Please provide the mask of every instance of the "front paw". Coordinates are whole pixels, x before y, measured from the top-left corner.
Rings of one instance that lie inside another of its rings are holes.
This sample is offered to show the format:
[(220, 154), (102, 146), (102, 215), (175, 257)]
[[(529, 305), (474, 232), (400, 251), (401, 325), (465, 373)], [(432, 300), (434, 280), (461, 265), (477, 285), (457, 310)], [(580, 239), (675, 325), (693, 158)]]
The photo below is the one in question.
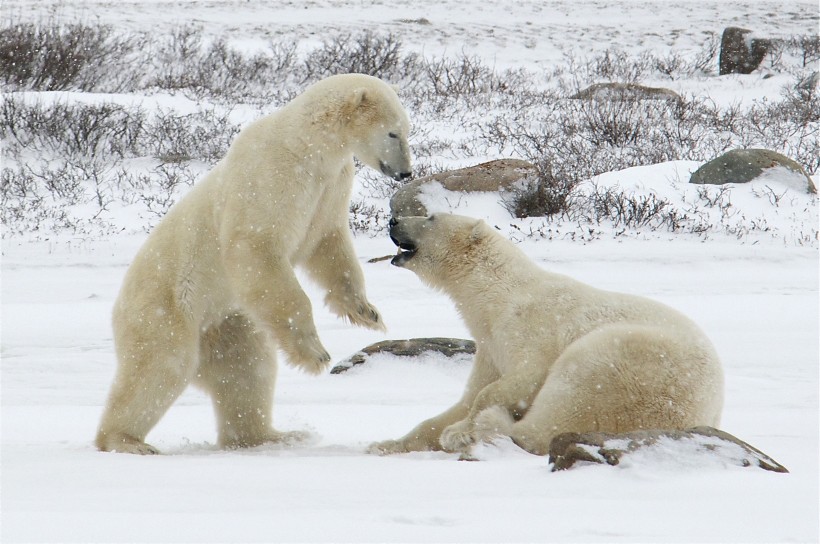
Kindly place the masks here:
[(345, 296), (337, 299), (332, 294), (327, 297), (326, 302), (329, 308), (337, 315), (354, 325), (370, 329), (385, 332), (386, 328), (377, 309), (365, 299), (353, 296)]
[(323, 373), (327, 368), (332, 358), (322, 345), (317, 335), (305, 337), (298, 337), (287, 343), (283, 343), (282, 348), (286, 353), (288, 363), (303, 370), (309, 374), (316, 375)]
[(352, 324), (366, 328), (383, 332), (387, 330), (377, 309), (367, 301), (356, 306), (355, 312), (347, 312), (346, 317)]
[(446, 451), (455, 452), (465, 452), (476, 443), (476, 435), (472, 428), (472, 424), (466, 419), (451, 425), (444, 429), (439, 440), (441, 445)]
[(378, 455), (389, 455), (401, 453), (406, 453), (410, 451), (402, 440), (384, 440), (386, 441), (376, 442), (369, 445), (366, 450), (366, 453)]

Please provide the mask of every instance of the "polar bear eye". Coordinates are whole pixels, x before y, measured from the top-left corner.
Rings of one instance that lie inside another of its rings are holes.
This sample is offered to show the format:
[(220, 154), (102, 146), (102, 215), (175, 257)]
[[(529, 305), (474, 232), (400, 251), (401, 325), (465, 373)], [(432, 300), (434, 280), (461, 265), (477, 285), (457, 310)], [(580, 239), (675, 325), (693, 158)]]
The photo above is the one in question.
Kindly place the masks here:
[(393, 139), (398, 138), (398, 135), (395, 133), (391, 132), (387, 134), (389, 135), (388, 136)]

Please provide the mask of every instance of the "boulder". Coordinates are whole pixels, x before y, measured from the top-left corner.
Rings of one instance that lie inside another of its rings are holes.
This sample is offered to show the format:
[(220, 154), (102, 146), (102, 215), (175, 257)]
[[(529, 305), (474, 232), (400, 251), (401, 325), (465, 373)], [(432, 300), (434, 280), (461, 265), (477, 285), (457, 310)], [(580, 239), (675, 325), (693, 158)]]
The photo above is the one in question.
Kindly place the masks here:
[(462, 354), (470, 355), (475, 353), (476, 347), (472, 340), (448, 338), (416, 338), (401, 340), (387, 340), (370, 345), (342, 361), (332, 368), (331, 374), (338, 374), (344, 372), (357, 365), (364, 364), (371, 355), (382, 353), (387, 353), (402, 357), (415, 357), (428, 352), (437, 352), (449, 358)]
[(699, 456), (717, 457), (729, 464), (747, 467), (752, 466), (775, 472), (786, 473), (787, 469), (759, 450), (728, 433), (711, 427), (698, 427), (686, 430), (648, 430), (616, 434), (596, 432), (584, 433), (562, 433), (552, 440), (549, 450), (549, 461), (552, 465), (552, 471), (565, 470), (573, 467), (578, 461), (600, 464), (616, 465), (625, 457), (641, 449), (658, 448), (664, 443), (663, 452), (673, 456), (677, 449), (691, 456), (693, 451)]
[(763, 175), (772, 173), (771, 168), (782, 168), (784, 176), (772, 176), (772, 181), (777, 181), (779, 177), (793, 189), (796, 184), (800, 188), (810, 193), (817, 193), (816, 188), (812, 180), (801, 166), (793, 160), (779, 153), (765, 149), (734, 149), (706, 163), (693, 173), (690, 178), (689, 183), (720, 185), (728, 183), (746, 183), (756, 179)]
[(681, 102), (682, 98), (678, 93), (666, 88), (651, 87), (630, 83), (596, 83), (582, 90), (569, 98), (574, 99), (582, 99), (587, 100), (600, 99), (617, 101), (630, 100), (663, 100), (673, 102)]
[(414, 180), (398, 190), (390, 200), (390, 208), (393, 217), (420, 216), (428, 215), (427, 210), (417, 197), (426, 185), (433, 183), (440, 183), (446, 190), (461, 192), (498, 192), (509, 189), (526, 180), (537, 177), (536, 167), (527, 161), (516, 159), (500, 159), (461, 169), (442, 172)]
[(772, 40), (766, 39), (752, 38), (752, 30), (736, 27), (728, 27), (723, 31), (719, 59), (719, 75), (723, 75), (736, 73), (741, 74), (749, 74), (757, 69), (772, 45)]

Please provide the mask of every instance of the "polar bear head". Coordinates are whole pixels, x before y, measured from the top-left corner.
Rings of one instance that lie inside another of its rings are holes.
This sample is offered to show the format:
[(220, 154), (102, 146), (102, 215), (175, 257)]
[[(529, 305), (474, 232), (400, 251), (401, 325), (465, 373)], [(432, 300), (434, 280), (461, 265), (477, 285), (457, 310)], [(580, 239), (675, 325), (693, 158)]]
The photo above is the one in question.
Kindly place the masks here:
[(362, 74), (344, 74), (329, 77), (315, 84), (305, 94), (310, 100), (305, 105), (314, 117), (315, 123), (325, 129), (336, 128), (341, 145), (349, 148), (355, 157), (363, 163), (397, 180), (404, 180), (412, 175), (410, 148), (408, 141), (410, 126), (409, 118), (394, 88), (378, 78)]
[(411, 160), (408, 139), (410, 127), (409, 119), (394, 89), (377, 78), (372, 78), (371, 85), (355, 89), (350, 98), (349, 107), (352, 112), (349, 122), (354, 138), (352, 142), (354, 156), (367, 165), (397, 180), (403, 180), (411, 176)]
[(481, 220), (468, 217), (448, 214), (434, 214), (428, 217), (405, 217), (391, 220), (390, 237), (399, 249), (391, 264), (411, 270), (430, 286), (447, 290), (456, 281), (465, 280), (467, 276), (498, 256), (498, 250), (489, 251), (489, 247), (497, 235), (486, 223)]

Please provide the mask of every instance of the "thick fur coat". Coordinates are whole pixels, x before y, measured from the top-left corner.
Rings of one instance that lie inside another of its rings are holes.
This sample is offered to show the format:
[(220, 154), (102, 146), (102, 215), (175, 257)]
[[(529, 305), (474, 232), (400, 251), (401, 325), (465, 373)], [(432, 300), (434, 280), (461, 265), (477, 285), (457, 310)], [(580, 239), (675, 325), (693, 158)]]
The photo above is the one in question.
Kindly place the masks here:
[(331, 77), (317, 83), (276, 112), (253, 123), (239, 133), (223, 159), (167, 215), (152, 232), (128, 270), (112, 314), (118, 369), (95, 441), (100, 450), (155, 454), (157, 450), (145, 442), (145, 437), (188, 384), (197, 383), (212, 396), (218, 424), (218, 441), (222, 447), (245, 447), (297, 437), (274, 430), (271, 420), (277, 347), (284, 351), (289, 363), (313, 374), (323, 371), (331, 359), (321, 343), (313, 321), (311, 305), (293, 270), (299, 265), (327, 291), (325, 301), (332, 311), (356, 325), (383, 330), (382, 318), (366, 297), (362, 271), (355, 256), (347, 218), (354, 173), (354, 158), (398, 180), (410, 176), (409, 120), (393, 88), (371, 76), (352, 74)]
[(600, 290), (567, 277), (543, 270), (510, 242), (481, 221), (453, 215), (435, 215), (428, 218), (409, 217), (393, 222), (391, 236), (400, 249), (392, 264), (414, 271), (425, 283), (446, 293), (455, 303), (478, 346), (474, 366), (462, 398), (445, 412), (421, 423), (402, 438), (373, 444), (369, 450), (378, 454), (440, 449), (468, 454), (471, 445), (503, 434), (531, 453), (546, 455), (551, 439), (558, 433), (595, 431), (622, 432), (644, 429), (678, 429), (719, 423), (723, 401), (723, 373), (713, 345), (691, 320), (663, 304), (641, 297)]

